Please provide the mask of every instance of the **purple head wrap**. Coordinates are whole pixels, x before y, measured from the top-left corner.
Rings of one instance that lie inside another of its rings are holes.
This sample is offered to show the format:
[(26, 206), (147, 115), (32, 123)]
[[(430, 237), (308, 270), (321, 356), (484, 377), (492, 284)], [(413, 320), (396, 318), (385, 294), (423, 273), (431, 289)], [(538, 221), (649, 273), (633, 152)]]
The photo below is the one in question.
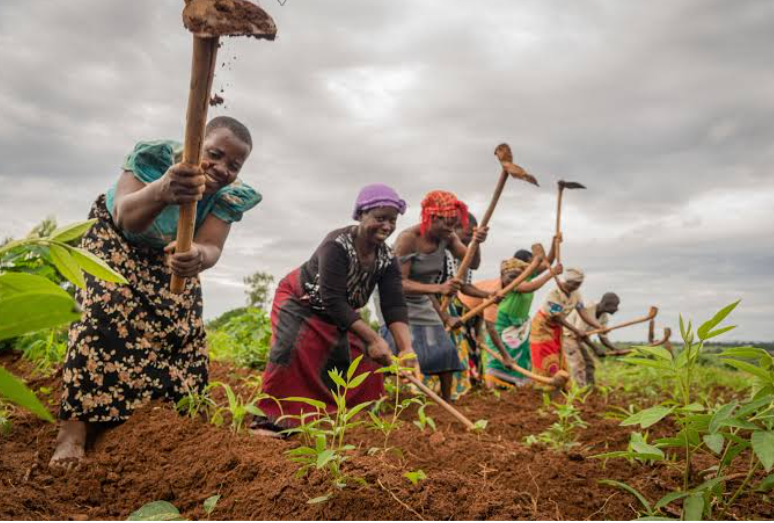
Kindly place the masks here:
[(357, 198), (354, 209), (353, 215), (353, 219), (357, 220), (362, 212), (365, 212), (378, 207), (392, 207), (398, 210), (399, 214), (404, 214), (406, 209), (406, 202), (398, 196), (398, 194), (391, 188), (382, 184), (371, 184), (362, 188)]

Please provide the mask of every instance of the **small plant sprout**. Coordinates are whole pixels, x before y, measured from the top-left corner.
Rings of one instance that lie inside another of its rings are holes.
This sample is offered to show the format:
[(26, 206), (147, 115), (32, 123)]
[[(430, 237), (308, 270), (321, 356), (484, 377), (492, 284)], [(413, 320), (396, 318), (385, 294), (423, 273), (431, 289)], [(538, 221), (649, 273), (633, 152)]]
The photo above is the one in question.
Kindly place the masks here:
[[(389, 420), (385, 420), (378, 415), (379, 409), (385, 404), (383, 399), (379, 401), (376, 408), (369, 411), (369, 416), (371, 420), (371, 427), (381, 432), (384, 436), (384, 441), (383, 446), (385, 450), (389, 449), (388, 443), (390, 435), (401, 425), (400, 416), (410, 405), (415, 404), (419, 405), (421, 409), (426, 404), (424, 400), (419, 397), (412, 397), (401, 399), (400, 391), (401, 393), (400, 374), (403, 372), (413, 372), (413, 368), (406, 366), (406, 362), (417, 357), (412, 353), (400, 357), (392, 356), (392, 361), (391, 365), (379, 369), (375, 372), (380, 374), (389, 373), (395, 376), (395, 380), (392, 392), (394, 393), (394, 403), (391, 404), (392, 410), (392, 414)], [(424, 424), (428, 424), (426, 416)]]
[(577, 445), (577, 431), (589, 425), (581, 418), (580, 412), (575, 402), (584, 402), (588, 393), (584, 390), (574, 386), (570, 391), (561, 393), (565, 402), (556, 401), (549, 403), (557, 417), (557, 421), (552, 424), (547, 430), (537, 435), (528, 436), (525, 440), (525, 444), (532, 445), (538, 443), (543, 443), (555, 450), (565, 451)]
[[(287, 415), (280, 417), (278, 421), (285, 419), (294, 419), (299, 426), (282, 431), (286, 434), (301, 434), (307, 444), (286, 452), (290, 460), (301, 465), (297, 472), (297, 476), (304, 476), (311, 470), (320, 470), (325, 472), (335, 488), (345, 488), (349, 482), (364, 484), (364, 480), (344, 475), (341, 465), (349, 459), (349, 453), (356, 448), (344, 441), (347, 431), (363, 423), (354, 419), (361, 411), (372, 405), (370, 401), (348, 408), (346, 401), (348, 391), (360, 386), (371, 373), (367, 372), (355, 375), (362, 356), (358, 356), (350, 365), (345, 375), (338, 369), (329, 370), (329, 375), (336, 387), (332, 392), (337, 407), (334, 415), (328, 412), (324, 402), (307, 398), (290, 397), (283, 400), (303, 403), (314, 408), (315, 412), (304, 412), (299, 415)], [(326, 501), (332, 494), (308, 501), (314, 503)]]
[(176, 409), (178, 413), (193, 419), (203, 416), (208, 419), (217, 407), (216, 403), (211, 396), (210, 391), (215, 384), (210, 384), (204, 388), (201, 392), (188, 388), (186, 395), (181, 398), (176, 404)]
[(428, 426), (434, 433), (436, 430), (436, 425), (434, 419), (426, 414), (425, 410), (428, 405), (423, 398), (422, 403), (417, 412), (418, 419), (413, 422), (423, 433)]
[(483, 433), (486, 429), (488, 425), (488, 420), (482, 419), (476, 421), (471, 429), (473, 431), (477, 433)]
[(212, 513), (216, 508), (218, 503), (222, 496), (218, 494), (219, 495), (214, 495), (209, 497), (204, 501), (203, 505), (203, 509), (206, 514), (208, 518), (211, 517)]
[(240, 395), (236, 394), (230, 386), (225, 383), (216, 382), (212, 384), (213, 389), (219, 387), (223, 389), (226, 394), (228, 405), (216, 408), (211, 417), (211, 423), (217, 426), (222, 426), (225, 420), (225, 413), (230, 414), (230, 426), (233, 433), (238, 433), (242, 430), (246, 416), (250, 414), (254, 416), (264, 416), (263, 411), (256, 406), (257, 401), (269, 396), (263, 395), (258, 395), (252, 397), (246, 401)]
[(427, 479), (427, 475), (425, 473), (422, 469), (417, 469), (419, 470), (404, 473), (403, 476), (406, 478), (415, 486), (421, 481)]

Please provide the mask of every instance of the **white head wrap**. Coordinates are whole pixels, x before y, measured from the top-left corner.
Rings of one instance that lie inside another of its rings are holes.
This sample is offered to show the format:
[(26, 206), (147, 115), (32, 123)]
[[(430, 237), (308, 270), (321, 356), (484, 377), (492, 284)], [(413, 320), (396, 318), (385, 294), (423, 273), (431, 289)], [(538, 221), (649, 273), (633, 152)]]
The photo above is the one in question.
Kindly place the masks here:
[(584, 280), (584, 274), (581, 269), (575, 268), (569, 268), (563, 272), (564, 278), (565, 283), (582, 283)]

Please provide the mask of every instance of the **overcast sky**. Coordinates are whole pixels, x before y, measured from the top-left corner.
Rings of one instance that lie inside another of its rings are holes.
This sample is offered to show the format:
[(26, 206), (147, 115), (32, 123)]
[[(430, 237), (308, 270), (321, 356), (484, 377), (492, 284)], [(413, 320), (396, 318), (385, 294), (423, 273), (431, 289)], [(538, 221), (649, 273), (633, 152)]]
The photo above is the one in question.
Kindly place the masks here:
[[(510, 180), (493, 219), (479, 278), (496, 276), (500, 260), (537, 241), (548, 245), (554, 228), (557, 179), (584, 182), (589, 190), (567, 192), (563, 217), (565, 266), (579, 266), (588, 273), (583, 295), (594, 301), (610, 289), (622, 296), (620, 320), (641, 316), (650, 304), (660, 306), (659, 326), (676, 326), (678, 313), (700, 320), (736, 298), (744, 300), (732, 319), (741, 327), (723, 339), (774, 340), (774, 2), (733, 0), (576, 1), (306, 0), (262, 0), (280, 28), (276, 42), (230, 38), (222, 47), (214, 89), (224, 89), (226, 104), (211, 113), (236, 116), (251, 128), (256, 146), (241, 176), (263, 194), (264, 202), (233, 227), (220, 264), (203, 276), (207, 318), (244, 303), (243, 277), (260, 269), (280, 277), (306, 260), (327, 231), (350, 223), (351, 205), (361, 185), (377, 181), (392, 184), (410, 204), (398, 228), (417, 223), (422, 195), (433, 188), (451, 190), (482, 215), (500, 171), (492, 150), (502, 140), (511, 144), (517, 162), (539, 177), (541, 188)], [(0, 237), (21, 235), (48, 214), (64, 223), (86, 218), (91, 202), (116, 180), (123, 157), (140, 139), (182, 138), (189, 75), (191, 38), (179, 21), (183, 0), (1, 0), (0, 11)], [(646, 328), (620, 333), (616, 339), (642, 339)]]

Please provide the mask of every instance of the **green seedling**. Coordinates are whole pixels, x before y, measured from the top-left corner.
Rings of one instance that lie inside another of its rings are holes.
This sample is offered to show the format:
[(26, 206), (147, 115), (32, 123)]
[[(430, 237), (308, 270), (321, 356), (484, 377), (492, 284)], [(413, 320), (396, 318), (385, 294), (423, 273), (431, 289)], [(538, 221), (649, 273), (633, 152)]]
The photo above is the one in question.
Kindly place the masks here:
[[(360, 386), (371, 373), (367, 372), (354, 376), (363, 356), (359, 356), (350, 365), (345, 375), (338, 369), (329, 370), (329, 375), (336, 387), (332, 392), (336, 405), (336, 412), (332, 416), (328, 411), (325, 403), (314, 399), (295, 397), (286, 398), (283, 400), (303, 403), (313, 408), (315, 412), (305, 412), (299, 415), (287, 415), (280, 417), (278, 421), (291, 419), (299, 423), (297, 427), (282, 432), (286, 434), (300, 434), (306, 444), (286, 452), (291, 462), (301, 465), (296, 474), (300, 478), (313, 470), (319, 470), (325, 472), (334, 488), (343, 489), (350, 483), (366, 484), (363, 479), (345, 475), (341, 466), (349, 459), (349, 455), (356, 447), (346, 442), (345, 437), (348, 431), (364, 422), (354, 420), (356, 416), (374, 403), (369, 401), (349, 408), (346, 401), (348, 391)], [(329, 493), (310, 502), (323, 502), (333, 494)]]
[(403, 476), (406, 478), (415, 486), (421, 481), (422, 481), (428, 478), (423, 470), (419, 469), (419, 470), (404, 473)]
[(528, 436), (525, 440), (525, 444), (532, 445), (538, 443), (542, 443), (555, 450), (565, 451), (577, 445), (577, 433), (579, 429), (587, 428), (588, 424), (581, 418), (580, 409), (576, 406), (576, 402), (584, 402), (589, 392), (584, 389), (573, 387), (570, 391), (562, 393), (563, 402), (554, 401), (549, 404), (558, 419), (545, 431), (537, 435)]
[(413, 422), (423, 433), (428, 426), (434, 433), (436, 430), (436, 425), (434, 419), (426, 414), (425, 410), (428, 405), (425, 401), (419, 408), (417, 412), (418, 419)]
[(215, 402), (212, 398), (210, 392), (214, 384), (210, 384), (200, 392), (189, 389), (186, 395), (176, 402), (176, 409), (179, 414), (189, 417), (191, 419), (195, 419), (203, 416), (208, 420), (217, 407)]
[(245, 400), (240, 395), (236, 394), (228, 384), (215, 381), (212, 385), (213, 389), (219, 387), (223, 389), (226, 394), (228, 402), (226, 406), (217, 407), (214, 411), (211, 417), (211, 423), (219, 427), (224, 424), (226, 412), (230, 415), (230, 427), (233, 433), (239, 433), (243, 428), (245, 419), (248, 414), (261, 417), (265, 415), (262, 410), (257, 407), (256, 403), (268, 395), (257, 395)]

